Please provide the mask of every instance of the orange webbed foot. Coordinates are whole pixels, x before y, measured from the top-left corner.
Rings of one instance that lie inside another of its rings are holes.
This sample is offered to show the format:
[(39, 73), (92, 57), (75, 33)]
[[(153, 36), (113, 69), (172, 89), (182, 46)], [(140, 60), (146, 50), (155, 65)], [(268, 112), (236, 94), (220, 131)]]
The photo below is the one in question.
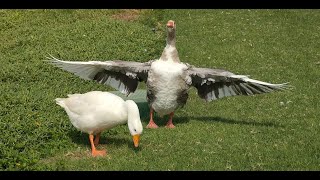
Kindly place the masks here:
[(105, 156), (107, 154), (106, 151), (107, 150), (94, 150), (96, 151), (92, 151), (92, 156), (94, 157), (101, 156)]
[(158, 128), (158, 124), (157, 126), (154, 122), (149, 122), (149, 124), (145, 127), (147, 128), (154, 129)]

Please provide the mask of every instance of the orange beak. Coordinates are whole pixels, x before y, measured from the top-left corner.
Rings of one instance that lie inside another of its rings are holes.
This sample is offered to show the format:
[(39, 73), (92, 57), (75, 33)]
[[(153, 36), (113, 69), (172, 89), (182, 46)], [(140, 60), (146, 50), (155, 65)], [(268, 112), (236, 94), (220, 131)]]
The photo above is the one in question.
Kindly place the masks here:
[(167, 22), (167, 27), (173, 28), (174, 26), (174, 21), (170, 20)]
[(134, 146), (137, 147), (139, 146), (140, 135), (138, 134), (134, 135), (133, 138)]

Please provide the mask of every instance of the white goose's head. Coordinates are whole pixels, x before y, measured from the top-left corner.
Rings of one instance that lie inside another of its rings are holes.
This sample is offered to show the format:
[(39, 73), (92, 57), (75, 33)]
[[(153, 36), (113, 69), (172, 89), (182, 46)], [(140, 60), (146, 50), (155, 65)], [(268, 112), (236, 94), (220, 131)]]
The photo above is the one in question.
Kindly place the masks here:
[(142, 134), (143, 128), (140, 118), (139, 110), (137, 105), (134, 101), (130, 100), (127, 100), (126, 102), (128, 110), (128, 126), (130, 133), (131, 134), (133, 138), (134, 146), (137, 147), (139, 146), (140, 136)]

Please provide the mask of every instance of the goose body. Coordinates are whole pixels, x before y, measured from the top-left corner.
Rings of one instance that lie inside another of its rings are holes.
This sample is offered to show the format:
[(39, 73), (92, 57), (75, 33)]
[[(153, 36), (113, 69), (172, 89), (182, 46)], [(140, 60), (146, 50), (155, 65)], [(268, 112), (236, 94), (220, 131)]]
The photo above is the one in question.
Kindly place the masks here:
[[(83, 94), (74, 94), (68, 95), (68, 98), (56, 98), (56, 103), (64, 108), (73, 126), (77, 129), (81, 131), (89, 134), (89, 139), (95, 135), (97, 135), (98, 140), (97, 138), (93, 144), (92, 151), (93, 156), (106, 154), (103, 151), (96, 151), (94, 146), (98, 144), (100, 135), (102, 131), (107, 130), (119, 125), (127, 123), (131, 134), (133, 136), (135, 146), (138, 146), (139, 137), (143, 130), (140, 118), (139, 110), (135, 102), (131, 100), (124, 101), (121, 97), (108, 92), (95, 91), (91, 91)], [(100, 152), (103, 154), (98, 154)]]
[[(186, 103), (188, 94), (187, 93), (188, 86), (185, 81), (185, 71), (188, 67), (184, 64), (179, 63), (172, 61), (158, 61), (152, 63), (148, 76), (147, 85), (148, 90), (147, 93), (147, 97), (148, 102), (153, 109), (161, 116), (171, 113), (179, 107), (181, 107)], [(186, 98), (180, 98), (184, 96)]]
[(94, 80), (99, 83), (109, 85), (127, 95), (134, 92), (137, 88), (138, 83), (142, 81), (146, 82), (147, 88), (147, 99), (150, 109), (150, 121), (146, 128), (155, 128), (159, 127), (153, 122), (153, 114), (155, 110), (161, 116), (171, 114), (166, 127), (173, 128), (172, 118), (176, 109), (186, 104), (188, 97), (188, 91), (190, 87), (196, 87), (198, 96), (208, 102), (229, 96), (244, 95), (250, 95), (268, 93), (279, 90), (283, 90), (289, 87), (287, 83), (279, 84), (274, 84), (252, 79), (244, 75), (237, 75), (231, 72), (221, 69), (199, 68), (190, 65), (186, 63), (180, 62), (179, 56), (176, 47), (176, 38), (175, 33), (176, 29), (176, 25), (174, 21), (170, 20), (167, 24), (167, 42), (160, 58), (156, 60), (151, 60), (144, 63), (129, 61), (116, 60), (108, 61), (90, 61), (86, 62), (78, 61), (64, 61), (53, 57), (49, 58), (51, 63), (60, 68), (73, 73), (81, 78), (89, 80)]

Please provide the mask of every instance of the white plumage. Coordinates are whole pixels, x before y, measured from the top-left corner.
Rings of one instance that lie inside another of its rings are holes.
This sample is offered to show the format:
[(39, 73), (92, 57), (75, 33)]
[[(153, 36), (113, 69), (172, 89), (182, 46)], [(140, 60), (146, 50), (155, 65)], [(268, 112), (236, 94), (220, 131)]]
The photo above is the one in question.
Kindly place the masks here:
[[(89, 134), (89, 137), (92, 148), (92, 156), (100, 155), (104, 155), (106, 153), (103, 151), (99, 151), (95, 150), (95, 145), (97, 145), (99, 141), (100, 133), (105, 130), (110, 129), (116, 126), (123, 124), (128, 123), (128, 127), (131, 135), (133, 136), (134, 144), (137, 148), (139, 141), (139, 137), (143, 130), (142, 126), (138, 107), (134, 101), (130, 100), (125, 101), (120, 97), (111, 93), (107, 92), (96, 91), (93, 91), (82, 94), (74, 94), (68, 95), (68, 98), (56, 98), (56, 103), (64, 108), (70, 120), (74, 127), (81, 131)], [(93, 144), (93, 136), (97, 134), (97, 138)]]

